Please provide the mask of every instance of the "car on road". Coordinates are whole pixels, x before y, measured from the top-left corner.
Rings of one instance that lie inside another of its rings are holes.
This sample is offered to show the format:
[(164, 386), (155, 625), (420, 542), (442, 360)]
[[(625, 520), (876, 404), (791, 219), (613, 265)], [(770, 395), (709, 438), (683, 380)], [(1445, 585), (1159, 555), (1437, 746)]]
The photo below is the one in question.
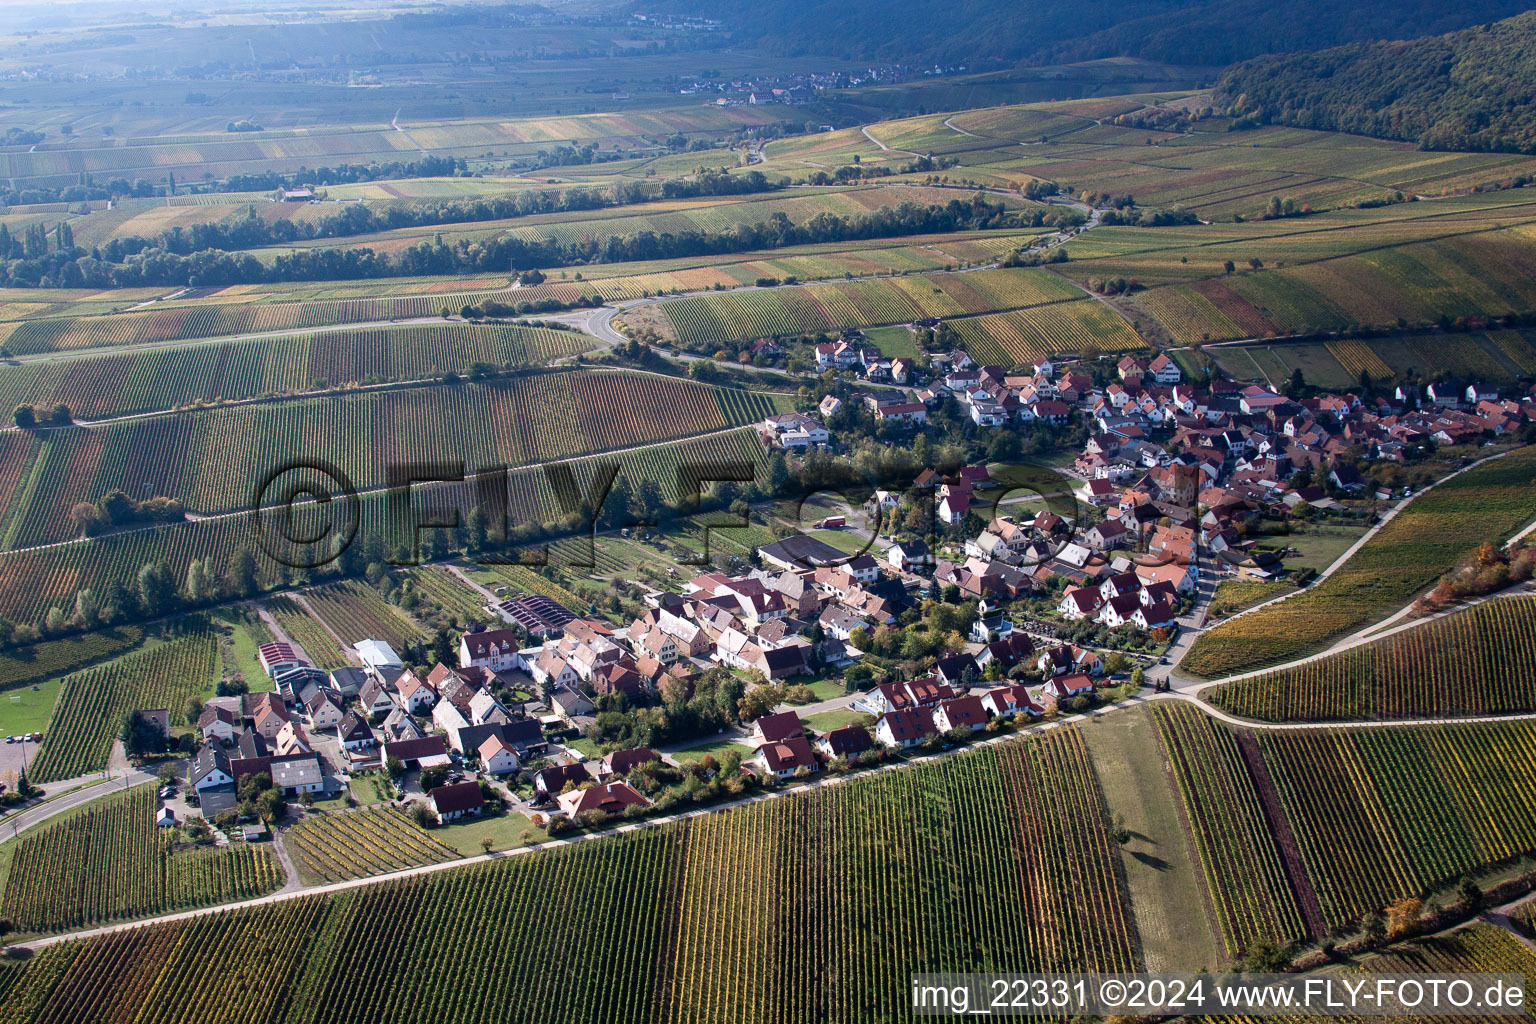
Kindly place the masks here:
[(7, 744), (13, 744), (18, 741), (18, 737), (14, 735), (10, 735), (12, 736), (7, 736), (6, 741)]

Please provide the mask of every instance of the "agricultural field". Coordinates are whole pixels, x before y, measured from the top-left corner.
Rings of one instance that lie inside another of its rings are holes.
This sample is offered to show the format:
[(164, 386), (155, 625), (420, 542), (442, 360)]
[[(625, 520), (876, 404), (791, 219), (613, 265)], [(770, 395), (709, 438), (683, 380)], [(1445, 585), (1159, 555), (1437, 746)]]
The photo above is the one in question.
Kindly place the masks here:
[(288, 596), (277, 596), (266, 601), (265, 606), (285, 633), (302, 648), (312, 664), (327, 671), (345, 667), (349, 664), (345, 654), (332, 635), (309, 612)]
[(121, 654), (139, 645), (145, 636), (141, 627), (121, 626), (37, 643), (26, 647), (14, 648), (0, 656), (0, 691), (16, 688), (69, 672), (82, 666)]
[[(205, 1020), (238, 1006), (242, 1021), (276, 1021), (297, 1005), (315, 1019), (521, 1019), (532, 1004), (547, 1018), (775, 1021), (905, 1015), (911, 972), (978, 970), (993, 963), (1038, 970), (1132, 970), (1138, 965), (1134, 931), (1113, 870), (1108, 817), (1079, 731), (1061, 731), (800, 795), (570, 846), (316, 898), (155, 926), (71, 946), (65, 964), (38, 957), (8, 987), (12, 999), (43, 1017), (64, 1010), (91, 1019), (110, 1003), (126, 1015), (181, 1020), (193, 1009)], [(595, 931), (617, 927), (628, 937), (603, 957), (551, 974), (549, 959)], [(500, 984), (466, 986), (434, 969), (447, 951), (473, 945), (482, 970)], [(236, 968), (204, 971), (208, 948), (226, 949)], [(94, 988), (78, 983), (109, 962), (115, 983)], [(1003, 886), (1019, 890), (1018, 901), (995, 898)]]
[(1180, 664), (1181, 674), (1209, 678), (1245, 671), (1314, 653), (1347, 634), (1380, 619), (1404, 605), (1483, 541), (1500, 541), (1530, 522), (1534, 513), (1530, 497), (1536, 484), (1536, 447), (1527, 447), (1476, 466), (1417, 496), (1333, 575), (1292, 597), (1206, 630)]
[[(241, 514), (21, 551), (0, 552), (0, 573), (17, 585), (0, 589), (0, 614), (13, 621), (40, 621), (52, 605), (73, 605), (78, 588), (105, 586), (109, 580), (131, 578), (145, 563), (157, 561), (166, 565), (176, 579), (184, 579), (190, 561), (201, 559), (221, 573), (235, 554), (243, 550), (254, 555), (263, 587), (276, 588), (284, 578), (284, 569), (253, 542), (247, 518)], [(761, 468), (767, 455), (750, 428), (568, 462), (578, 489), (587, 494), (600, 466), (617, 463), (620, 475), (636, 490), (646, 479), (658, 483), (664, 501), (678, 501), (679, 468), (685, 464), (713, 466), (736, 464)], [(509, 474), (508, 522), (557, 522), (563, 514), (543, 467), (515, 470)], [(388, 515), (384, 493), (361, 494), (357, 513), (362, 537), (374, 533), (393, 542), (406, 542), (404, 531), (395, 538), (399, 523)], [(327, 526), (341, 530), (346, 519), (335, 514), (338, 501), (327, 507), (303, 506), (295, 510), (296, 524), (310, 536)], [(471, 509), (478, 499), (472, 484), (417, 488), (447, 508)], [(334, 557), (334, 545), (283, 545), (280, 552), (289, 562)]]
[(1035, 268), (1016, 268), (767, 289), (667, 299), (658, 306), (673, 327), (673, 337), (686, 348), (703, 348), (746, 338), (795, 335), (859, 327), (909, 323), (925, 317), (954, 317), (1056, 302), (1082, 296), (1075, 287), (1046, 271)]
[(128, 793), (106, 796), (63, 818), (37, 827), (15, 841), (0, 907), (17, 930), (29, 932), (68, 930), (101, 922), (253, 897), (276, 889), (282, 884), (283, 870), (264, 847), (240, 845), (197, 849), (178, 843), (175, 832), (155, 826), (157, 802), (153, 786), (142, 785)]
[(436, 378), (448, 373), (464, 374), (477, 362), (502, 370), (528, 367), (591, 349), (597, 343), (589, 336), (574, 331), (453, 323), (321, 332), (280, 337), (148, 349), (131, 353), (21, 363), (0, 376), (0, 405), (66, 403), (77, 419), (87, 420), (201, 404), (244, 400), (359, 384)]
[(461, 624), (489, 620), (484, 597), (470, 588), (445, 567), (433, 565), (406, 571), (403, 586), (407, 596), (404, 602), (407, 608), (416, 607), (409, 601), (417, 600), (429, 606), (437, 607), (458, 619)]
[(454, 859), (459, 855), (444, 846), (399, 810), (386, 807), (306, 816), (303, 821), (284, 832), (283, 840), (302, 876), (313, 883), (334, 882)]
[(1355, 387), (1363, 374), (1380, 382), (1416, 376), (1423, 378), (1446, 376), (1504, 385), (1536, 372), (1536, 346), (1529, 331), (1507, 330), (1428, 333), (1319, 342), (1303, 341), (1277, 341), (1254, 345), (1211, 347), (1206, 349), (1234, 379), (1260, 379), (1276, 389), (1282, 387), (1295, 369), (1301, 369), (1307, 382), (1320, 387), (1344, 389)]
[(949, 324), (960, 335), (967, 351), (977, 363), (1010, 366), (1027, 366), (1050, 359), (1096, 352), (1105, 354), (1145, 350), (1147, 345), (1126, 322), (1107, 306), (1092, 299), (1085, 298), (983, 316), (953, 320)]
[(212, 632), (196, 632), (65, 676), (43, 741), (31, 766), (33, 778), (38, 784), (70, 778), (105, 768), (124, 715), (131, 710), (163, 707), (169, 711), (173, 725), (181, 723), (186, 700), (193, 695), (209, 695), (220, 672), (216, 638)]
[(1261, 731), (1257, 739), (1330, 928), (1355, 921), (1403, 897), (1417, 895), (1458, 880), (1465, 873), (1505, 862), (1536, 851), (1536, 794), (1526, 782), (1531, 758), (1536, 751), (1536, 724), (1524, 721), (1492, 724), (1427, 726), (1413, 728)]
[[(49, 433), (42, 442), (31, 488), (12, 497), (19, 507), (10, 540), (15, 548), (66, 539), (77, 533), (68, 513), (78, 501), (96, 499), (113, 489), (178, 498), (193, 512), (214, 514), (251, 508), (254, 488), (278, 467), (299, 458), (322, 458), (337, 466), (359, 491), (385, 487), (388, 467), (409, 462), (464, 463), (468, 473), (483, 467), (516, 466), (621, 449), (752, 423), (787, 407), (787, 396), (706, 385), (662, 375), (595, 371), (564, 371), (522, 376), (480, 384), (436, 385), (284, 402), (208, 409)], [(11, 462), (18, 476), (28, 453), (13, 451)]]
[(1455, 717), (1536, 711), (1536, 596), (1516, 596), (1492, 601), (1308, 664), (1239, 680), (1204, 691), (1203, 696), (1229, 714), (1268, 721), (1313, 721)]
[(1219, 619), (1272, 599), (1293, 592), (1293, 587), (1287, 583), (1242, 582), (1230, 580), (1220, 582), (1208, 608), (1210, 619)]
[(304, 591), (304, 600), (328, 627), (348, 645), (353, 646), (364, 639), (374, 639), (386, 642), (399, 653), (408, 645), (420, 639), (424, 634), (422, 628), (364, 584), (352, 581)]
[(1231, 731), (1188, 704), (1169, 702), (1157, 705), (1153, 710), (1164, 751), (1182, 803), (1184, 820), (1194, 843), (1222, 938), (1229, 956), (1235, 959), (1255, 942), (1270, 941), (1286, 944), (1307, 934), (1292, 881), (1288, 877), (1273, 829), (1258, 798), (1238, 744)]

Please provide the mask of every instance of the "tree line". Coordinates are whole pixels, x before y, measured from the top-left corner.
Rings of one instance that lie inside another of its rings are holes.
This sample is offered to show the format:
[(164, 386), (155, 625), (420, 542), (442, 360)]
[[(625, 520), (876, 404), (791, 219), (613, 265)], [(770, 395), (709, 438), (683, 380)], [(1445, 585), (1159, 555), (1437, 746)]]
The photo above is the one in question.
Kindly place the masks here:
[(756, 224), (738, 224), (723, 231), (638, 232), (568, 241), (506, 237), (485, 241), (423, 242), (392, 255), (367, 248), (316, 248), (280, 255), (267, 265), (252, 255), (211, 248), (182, 253), (155, 248), (123, 254), (119, 262), (107, 258), (108, 249), (55, 248), (43, 255), (0, 261), (0, 285), (13, 287), (120, 288), (175, 285), (197, 286), (510, 272), (539, 268), (694, 257), (822, 243), (1022, 226), (1026, 218), (980, 196), (924, 206), (909, 202), (850, 217), (821, 212), (796, 225), (781, 211)]

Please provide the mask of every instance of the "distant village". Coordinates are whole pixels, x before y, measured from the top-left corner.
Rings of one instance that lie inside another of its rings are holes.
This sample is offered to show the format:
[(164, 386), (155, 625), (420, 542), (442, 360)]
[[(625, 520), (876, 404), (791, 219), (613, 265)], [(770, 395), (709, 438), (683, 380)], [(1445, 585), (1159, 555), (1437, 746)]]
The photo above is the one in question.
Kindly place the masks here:
[[(922, 473), (905, 488), (874, 491), (864, 506), (825, 516), (814, 528), (759, 547), (746, 570), (710, 571), (645, 594), (645, 612), (625, 623), (583, 615), (543, 595), (514, 596), (486, 606), (504, 625), (460, 634), (455, 663), (412, 669), (381, 640), (355, 644), (353, 667), (323, 671), (293, 642), (269, 642), (258, 653), (273, 692), (211, 698), (200, 714), (186, 797), (166, 800), (162, 824), (190, 815), (228, 822), (239, 811), (242, 779), (263, 772), (286, 798), (321, 799), (344, 790), (352, 776), (382, 772), (438, 823), (511, 808), (553, 829), (651, 813), (661, 785), (728, 772), (761, 786), (864, 766), (1088, 707), (1105, 687), (1134, 687), (1183, 628), (1201, 621), (1216, 578), (1270, 582), (1286, 573), (1281, 558), (1253, 549), (1252, 521), (1323, 514), (1353, 500), (1400, 497), (1367, 481), (1359, 464), (1412, 460), (1427, 448), (1499, 438), (1536, 416), (1536, 388), (1507, 392), (1475, 382), (1434, 383), (1423, 393), (1282, 395), (1258, 385), (1218, 380), (1196, 389), (1169, 356), (1120, 358), (1109, 383), (1045, 360), (1023, 372), (976, 364), (961, 350), (890, 360), (854, 333), (814, 346), (817, 365), (882, 387), (824, 395), (811, 413), (774, 414), (757, 425), (764, 442), (797, 457), (838, 445), (828, 425), (852, 402), (878, 422), (917, 427), (942, 404), (983, 431), (1040, 424), (1086, 426), (1086, 442), (1063, 476), (1066, 506), (1035, 498), (1010, 506), (1009, 485), (983, 463)], [(594, 751), (580, 744), (603, 709), (637, 709), (692, 695), (706, 673), (735, 677), (745, 696), (772, 694), (717, 738), (741, 756), (678, 759), (687, 743)], [(167, 712), (151, 708), (140, 714), (169, 731)], [(797, 686), (805, 708), (791, 707), (784, 696)], [(895, 679), (890, 664), (922, 666)]]

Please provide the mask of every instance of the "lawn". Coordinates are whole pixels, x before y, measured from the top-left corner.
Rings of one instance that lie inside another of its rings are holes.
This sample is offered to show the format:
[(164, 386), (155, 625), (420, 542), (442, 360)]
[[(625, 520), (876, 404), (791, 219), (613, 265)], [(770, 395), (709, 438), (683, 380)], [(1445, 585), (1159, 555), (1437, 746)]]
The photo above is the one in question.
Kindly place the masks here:
[(674, 751), (672, 757), (681, 764), (685, 764), (701, 760), (708, 755), (713, 755), (717, 758), (730, 751), (738, 752), (744, 759), (751, 756), (752, 749), (740, 743), (729, 740), (716, 740), (685, 749)]
[(1219, 968), (1224, 963), (1214, 942), (1215, 929), (1201, 908), (1206, 901), (1197, 860), (1179, 812), (1178, 800), (1167, 774), (1157, 730), (1147, 708), (1096, 718), (1082, 728), (1110, 812), (1121, 817), (1132, 838), (1119, 849), (1121, 868), (1134, 910), (1149, 971), (1194, 971)]
[(1286, 538), (1290, 546), (1296, 548), (1301, 555), (1284, 558), (1284, 565), (1291, 570), (1307, 568), (1322, 572), (1362, 537), (1368, 528), (1364, 526), (1335, 526), (1320, 528), (1321, 532), (1317, 534), (1293, 534)]
[(847, 693), (846, 687), (840, 678), (833, 678), (821, 677), (811, 680), (791, 679), (786, 682), (790, 686), (808, 686), (815, 694), (818, 701), (828, 700), (843, 696)]
[(387, 794), (383, 787), (385, 781), (381, 775), (373, 775), (353, 777), (350, 781), (350, 791), (360, 806), (364, 806), (391, 801), (392, 797)]
[(905, 357), (921, 361), (925, 360), (924, 354), (918, 348), (915, 334), (905, 326), (894, 326), (867, 330), (866, 336), (871, 344), (878, 348), (883, 356), (890, 358)]
[(810, 716), (804, 719), (805, 724), (818, 732), (826, 732), (849, 724), (860, 723), (867, 723), (871, 720), (872, 716), (849, 709), (842, 709), (820, 713)]
[(59, 691), (60, 679), (56, 678), (24, 688), (0, 693), (0, 736), (9, 736), (24, 733), (42, 731), (45, 727)]
[(805, 530), (808, 535), (848, 555), (858, 555), (866, 552), (877, 558), (882, 554), (876, 546), (848, 530), (841, 529)]
[(440, 826), (429, 831), (431, 837), (466, 856), (476, 856), (485, 853), (482, 842), (485, 837), (492, 838), (493, 850), (506, 850), (547, 841), (548, 835), (545, 829), (535, 825), (523, 815), (516, 812), (466, 822)]
[(262, 669), (257, 656), (258, 645), (270, 641), (270, 635), (253, 610), (245, 605), (221, 610), (214, 616), (217, 621), (231, 627), (230, 643), (223, 648), (228, 659), (233, 662), (233, 667), (242, 674), (250, 692), (270, 691), (274, 686), (270, 678)]

